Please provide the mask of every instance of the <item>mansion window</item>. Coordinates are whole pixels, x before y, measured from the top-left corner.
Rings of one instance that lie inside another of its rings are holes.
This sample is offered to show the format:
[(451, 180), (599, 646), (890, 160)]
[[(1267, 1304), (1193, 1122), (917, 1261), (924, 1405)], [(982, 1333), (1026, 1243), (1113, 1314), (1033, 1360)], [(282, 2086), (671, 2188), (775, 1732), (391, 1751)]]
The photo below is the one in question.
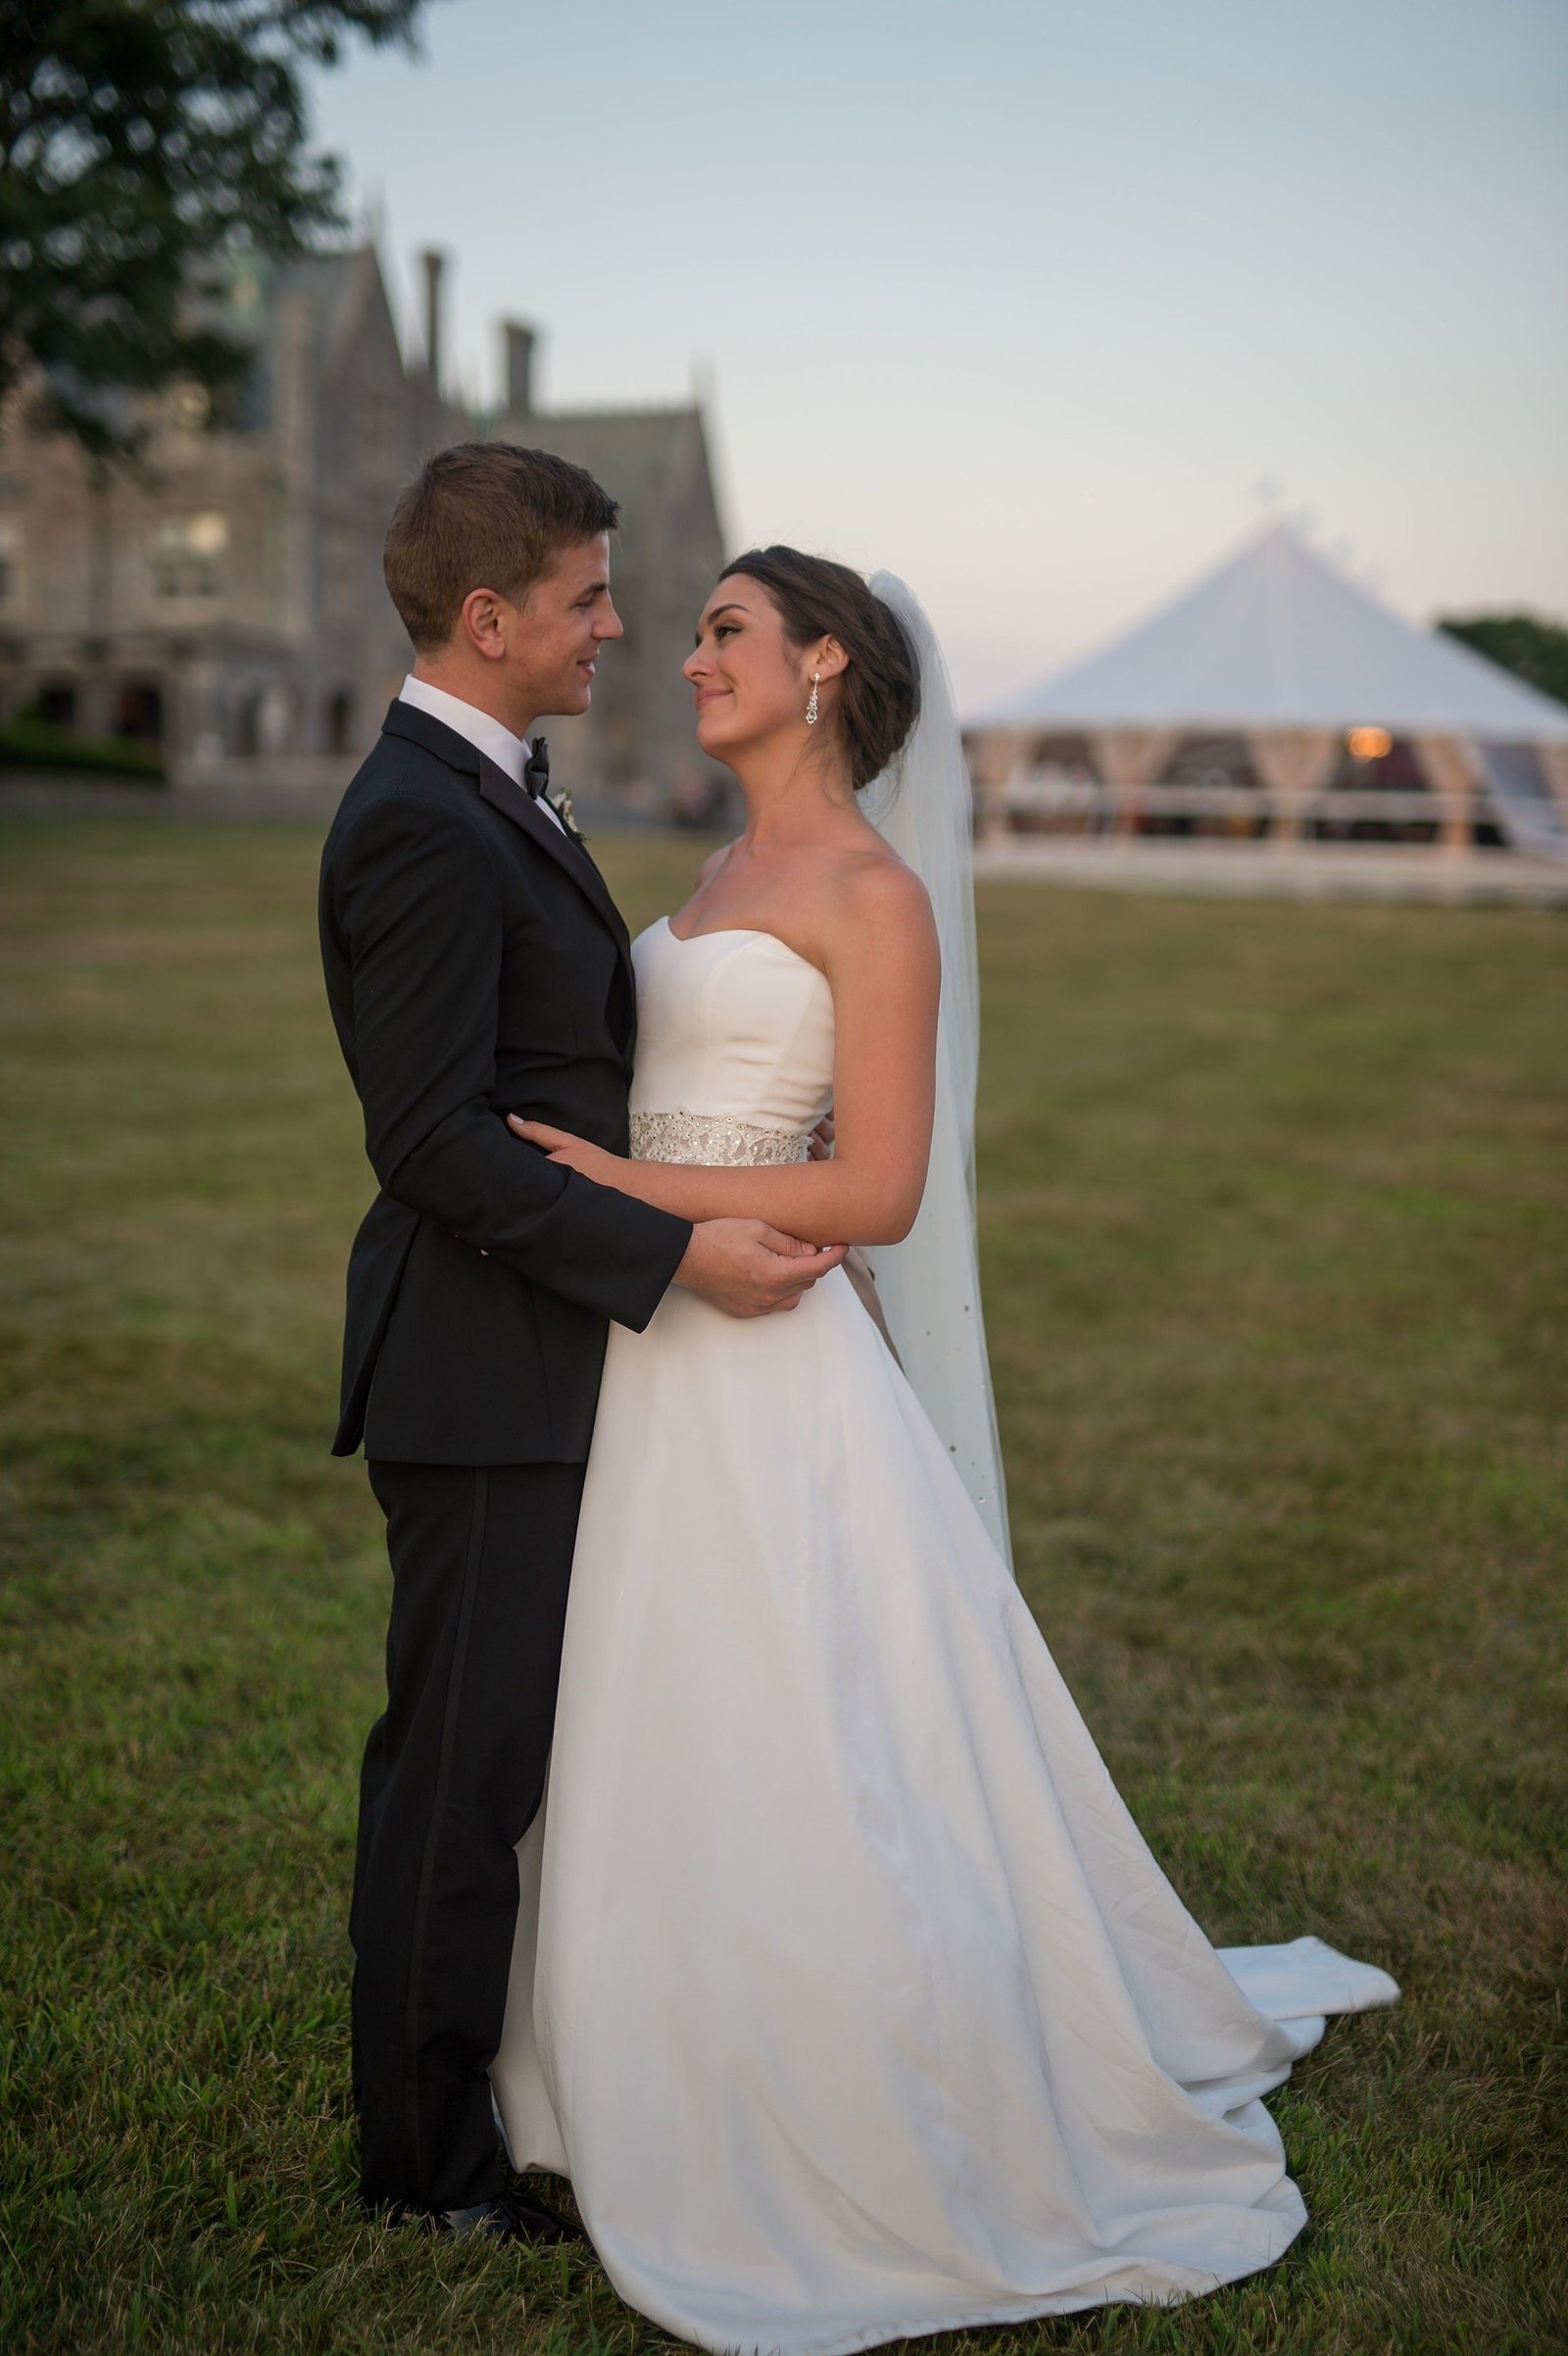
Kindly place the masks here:
[(151, 557), (154, 592), (160, 599), (196, 599), (217, 596), (221, 586), (222, 562), (228, 545), (228, 524), (223, 515), (211, 512), (162, 517), (153, 530)]
[(173, 387), (169, 397), (169, 411), (172, 422), (177, 432), (188, 437), (196, 437), (205, 429), (211, 415), (211, 398), (204, 387), (192, 381), (184, 381)]
[(354, 420), (356, 463), (361, 475), (378, 477), (396, 466), (396, 413), (391, 401), (368, 395), (357, 404)]
[(351, 616), (358, 611), (362, 587), (364, 547), (362, 535), (353, 524), (338, 519), (326, 523), (324, 534), (324, 590), (328, 616), (340, 618)]

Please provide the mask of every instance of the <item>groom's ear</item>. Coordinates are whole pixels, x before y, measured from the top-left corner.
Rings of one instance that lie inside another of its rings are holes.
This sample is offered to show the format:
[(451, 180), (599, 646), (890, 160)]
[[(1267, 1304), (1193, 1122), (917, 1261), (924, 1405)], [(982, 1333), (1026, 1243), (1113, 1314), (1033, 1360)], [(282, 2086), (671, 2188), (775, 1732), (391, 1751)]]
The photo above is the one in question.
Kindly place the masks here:
[(510, 634), (508, 623), (515, 618), (515, 609), (496, 591), (479, 587), (466, 595), (460, 610), (454, 636), (487, 661), (498, 662), (506, 657)]

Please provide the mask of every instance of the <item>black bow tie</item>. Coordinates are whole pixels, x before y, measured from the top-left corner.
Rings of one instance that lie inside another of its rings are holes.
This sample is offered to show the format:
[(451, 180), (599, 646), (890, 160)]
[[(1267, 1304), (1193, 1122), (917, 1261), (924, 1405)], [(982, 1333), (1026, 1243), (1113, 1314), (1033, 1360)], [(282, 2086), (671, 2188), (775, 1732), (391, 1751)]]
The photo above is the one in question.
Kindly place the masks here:
[(548, 788), (550, 769), (547, 741), (542, 737), (532, 738), (530, 753), (523, 771), (523, 783), (530, 796), (536, 800), (545, 796)]

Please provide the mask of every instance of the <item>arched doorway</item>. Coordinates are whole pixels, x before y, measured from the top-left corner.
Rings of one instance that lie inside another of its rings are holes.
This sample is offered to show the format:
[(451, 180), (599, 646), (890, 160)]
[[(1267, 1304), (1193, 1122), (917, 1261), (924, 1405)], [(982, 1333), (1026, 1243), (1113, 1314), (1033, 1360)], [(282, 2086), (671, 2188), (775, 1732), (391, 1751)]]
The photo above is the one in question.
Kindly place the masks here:
[(156, 682), (126, 682), (120, 687), (117, 699), (115, 732), (119, 736), (162, 745), (165, 729), (165, 707), (162, 686)]
[(355, 700), (352, 690), (345, 688), (334, 691), (327, 699), (324, 725), (324, 749), (329, 755), (344, 756), (354, 751)]

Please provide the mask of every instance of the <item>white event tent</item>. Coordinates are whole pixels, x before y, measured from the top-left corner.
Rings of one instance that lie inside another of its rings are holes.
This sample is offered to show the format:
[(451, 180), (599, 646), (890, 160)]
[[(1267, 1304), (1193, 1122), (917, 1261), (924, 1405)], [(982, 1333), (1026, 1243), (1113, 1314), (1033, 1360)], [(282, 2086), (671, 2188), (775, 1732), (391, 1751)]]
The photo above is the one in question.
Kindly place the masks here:
[(1341, 769), (1348, 733), (1375, 729), (1409, 746), (1429, 786), (1457, 808), (1478, 789), (1508, 838), (1521, 848), (1568, 850), (1568, 709), (1441, 632), (1415, 627), (1343, 575), (1284, 521), (1273, 521), (1209, 575), (1098, 654), (1066, 669), (968, 730), (980, 779), (995, 790), (1042, 742), (1073, 735), (1086, 741), (1100, 778), (1127, 799), (1158, 782), (1178, 744), (1193, 737), (1239, 737), (1276, 810), (1276, 834), (1298, 834), (1300, 814)]

